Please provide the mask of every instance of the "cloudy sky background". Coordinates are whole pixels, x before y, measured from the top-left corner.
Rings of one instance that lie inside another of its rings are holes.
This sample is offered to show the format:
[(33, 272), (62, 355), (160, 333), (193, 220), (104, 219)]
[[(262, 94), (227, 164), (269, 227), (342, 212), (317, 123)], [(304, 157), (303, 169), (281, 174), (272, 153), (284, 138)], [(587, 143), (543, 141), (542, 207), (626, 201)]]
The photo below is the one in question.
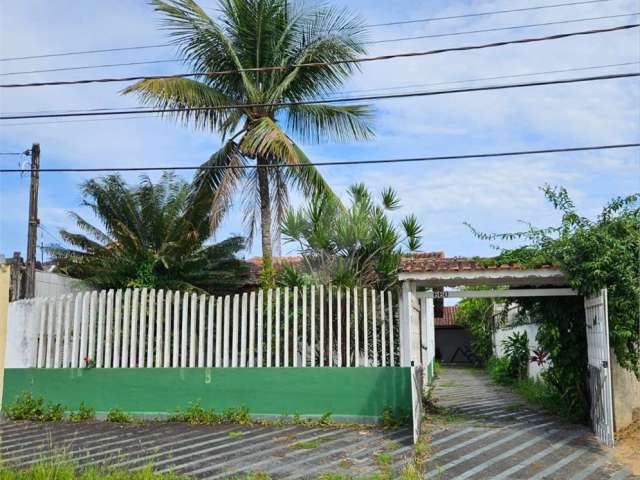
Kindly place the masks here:
[[(374, 102), (376, 140), (364, 143), (310, 145), (304, 147), (313, 161), (376, 159), (638, 142), (640, 129), (640, 91), (637, 78), (610, 81)], [(519, 219), (544, 227), (557, 223), (559, 217), (545, 201), (539, 187), (546, 183), (566, 186), (581, 212), (593, 217), (610, 198), (640, 191), (640, 150), (639, 149), (477, 160), (374, 166), (322, 167), (322, 172), (340, 196), (352, 182), (364, 182), (375, 191), (391, 185), (401, 194), (403, 208), (394, 215), (416, 213), (424, 228), (423, 250), (444, 250), (449, 255), (483, 255), (492, 253), (488, 243), (475, 239), (462, 222), (469, 222), (481, 230), (503, 232), (522, 229)], [(101, 167), (201, 164), (220, 144), (217, 134), (193, 130), (159, 118), (127, 119), (86, 122), (16, 120), (0, 122), (0, 151), (21, 151), (38, 141), (42, 149), (41, 167)], [(417, 85), (640, 61), (640, 30), (633, 30), (493, 49), (369, 63), (343, 87), (347, 91)], [(5, 57), (165, 43), (167, 34), (159, 29), (159, 17), (147, 2), (134, 0), (28, 0), (22, 1), (0, 0), (0, 58)], [(371, 29), (368, 38), (376, 40), (631, 13), (639, 11), (638, 1), (610, 0), (591, 4)], [(123, 97), (117, 92), (127, 84), (92, 85), (0, 90), (0, 110), (3, 114), (47, 110), (139, 106), (134, 97)], [(415, 0), (332, 0), (331, 4), (347, 7), (370, 23), (454, 15), (562, 3), (557, 1), (462, 1), (422, 2)], [(638, 16), (631, 16), (551, 26), (370, 45), (369, 54), (418, 51), (636, 23)], [(28, 204), (28, 176), (0, 173), (0, 253), (25, 252)], [(81, 211), (78, 184), (90, 176), (76, 173), (42, 173), (39, 216), (43, 227), (55, 237), (59, 228), (72, 226), (67, 210)], [(172, 47), (89, 55), (0, 62), (0, 73), (51, 68), (177, 58)], [(3, 76), (0, 82), (61, 80), (107, 76), (174, 73), (186, 70), (179, 63)], [(638, 71), (638, 63), (624, 66), (510, 79), (411, 88), (421, 90)], [(233, 210), (217, 234), (218, 240), (243, 231), (241, 210)], [(3, 167), (16, 167), (19, 158), (2, 156)], [(215, 16), (216, 0), (202, 0), (202, 4)], [(50, 243), (55, 239), (41, 230), (39, 242)], [(245, 256), (259, 255), (259, 241)], [(135, 181), (139, 174), (126, 174), (128, 180)]]

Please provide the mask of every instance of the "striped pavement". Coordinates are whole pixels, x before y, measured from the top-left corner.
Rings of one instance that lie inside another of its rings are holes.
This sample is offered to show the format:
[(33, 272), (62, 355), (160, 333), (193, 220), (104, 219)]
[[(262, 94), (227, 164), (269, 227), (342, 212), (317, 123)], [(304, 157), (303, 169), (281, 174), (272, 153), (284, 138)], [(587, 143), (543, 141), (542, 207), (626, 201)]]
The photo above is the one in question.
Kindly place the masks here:
[[(213, 479), (236, 478), (248, 473), (265, 473), (274, 479), (293, 479), (316, 478), (323, 474), (330, 473), (353, 477), (381, 472), (374, 454), (388, 452), (398, 472), (409, 461), (412, 450), (412, 434), (408, 428), (391, 430), (343, 428), (312, 428), (299, 425), (269, 426), (254, 425), (250, 426), (226, 425), (208, 426), (161, 422), (153, 422), (134, 424), (119, 424), (104, 422), (71, 423), (67, 422), (53, 423), (18, 422), (2, 420), (0, 424), (0, 462), (7, 466), (25, 467), (46, 460), (70, 460), (81, 468), (113, 468), (134, 471), (151, 465), (156, 472), (176, 472), (190, 477)], [(299, 448), (299, 443), (308, 448)]]
[(459, 418), (444, 425), (428, 425), (427, 430), (431, 443), (431, 454), (428, 460), (426, 478), (442, 480), (455, 479), (463, 480), (474, 479), (508, 480), (525, 479), (539, 480), (546, 479), (579, 480), (621, 479), (630, 480), (634, 478), (624, 466), (612, 460), (610, 453), (598, 444), (592, 433), (584, 426), (570, 424), (527, 405), (522, 398), (507, 390), (492, 383), (483, 371), (458, 367), (444, 367), (435, 385), (434, 394), (437, 404), (459, 414)]

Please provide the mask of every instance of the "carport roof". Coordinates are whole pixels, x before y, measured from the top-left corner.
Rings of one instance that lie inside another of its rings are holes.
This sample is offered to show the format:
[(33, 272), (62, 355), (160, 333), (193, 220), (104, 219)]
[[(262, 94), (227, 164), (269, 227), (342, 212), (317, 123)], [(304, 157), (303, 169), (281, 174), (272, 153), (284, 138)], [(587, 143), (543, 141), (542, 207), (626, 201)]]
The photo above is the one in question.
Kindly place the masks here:
[(480, 285), (543, 286), (567, 286), (567, 280), (565, 274), (555, 265), (544, 265), (534, 268), (529, 268), (517, 263), (493, 264), (486, 261), (492, 259), (485, 257), (446, 257), (444, 252), (422, 252), (404, 256), (401, 260), (399, 270), (399, 280), (414, 280), (419, 286), (434, 287)]

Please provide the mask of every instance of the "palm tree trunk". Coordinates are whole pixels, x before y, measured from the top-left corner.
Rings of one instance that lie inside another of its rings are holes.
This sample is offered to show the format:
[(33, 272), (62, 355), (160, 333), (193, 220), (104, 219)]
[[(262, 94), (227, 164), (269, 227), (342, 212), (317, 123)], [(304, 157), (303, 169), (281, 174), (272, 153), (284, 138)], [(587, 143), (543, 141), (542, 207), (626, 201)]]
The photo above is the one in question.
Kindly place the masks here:
[[(268, 168), (258, 167), (257, 172), (260, 204), (261, 224), (261, 233), (262, 255), (263, 261), (262, 268), (261, 283), (263, 288), (271, 288), (274, 283), (274, 275), (272, 263), (271, 211)], [(258, 157), (257, 162), (258, 166), (267, 164), (264, 158)]]

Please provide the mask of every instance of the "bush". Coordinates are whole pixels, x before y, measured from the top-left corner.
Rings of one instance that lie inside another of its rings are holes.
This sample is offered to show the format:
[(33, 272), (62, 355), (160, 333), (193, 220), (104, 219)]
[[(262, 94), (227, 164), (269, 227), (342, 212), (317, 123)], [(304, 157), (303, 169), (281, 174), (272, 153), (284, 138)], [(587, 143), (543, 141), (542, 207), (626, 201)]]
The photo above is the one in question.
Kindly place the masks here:
[(529, 352), (529, 346), (527, 332), (515, 332), (502, 342), (503, 347), (505, 350), (505, 356), (508, 361), (510, 375), (515, 379), (522, 379), (527, 378), (528, 374)]
[(128, 414), (120, 409), (116, 408), (112, 408), (107, 414), (106, 421), (110, 422), (119, 423), (131, 423), (134, 421), (133, 417)]
[(78, 422), (92, 420), (95, 416), (95, 409), (86, 405), (82, 400), (79, 406), (79, 410), (71, 413), (69, 419), (74, 422)]
[(64, 415), (65, 407), (57, 402), (56, 404), (49, 402), (46, 403), (42, 397), (34, 397), (31, 392), (25, 391), (17, 397), (15, 402), (7, 407), (5, 411), (6, 416), (12, 420), (49, 421), (60, 421), (64, 419)]
[(509, 359), (503, 358), (491, 357), (487, 362), (486, 367), (490, 377), (495, 383), (502, 385), (511, 385), (514, 380), (511, 375)]

